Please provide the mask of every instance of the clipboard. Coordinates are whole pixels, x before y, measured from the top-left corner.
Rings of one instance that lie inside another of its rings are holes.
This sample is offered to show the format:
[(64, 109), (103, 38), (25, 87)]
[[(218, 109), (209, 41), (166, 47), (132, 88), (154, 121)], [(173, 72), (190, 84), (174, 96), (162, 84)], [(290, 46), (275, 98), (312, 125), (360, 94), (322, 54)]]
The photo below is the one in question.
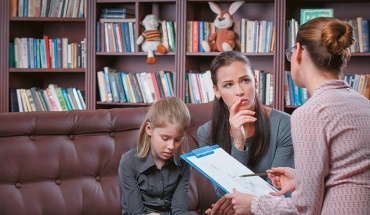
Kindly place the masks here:
[(206, 146), (198, 148), (180, 156), (183, 159), (196, 169), (211, 181), (227, 193), (232, 193), (233, 188), (240, 192), (251, 194), (257, 196), (270, 195), (269, 192), (277, 192), (278, 190), (272, 186), (259, 176), (247, 177), (239, 177), (240, 175), (247, 174), (251, 174), (255, 173), (241, 163), (217, 145), (213, 145), (211, 146)]

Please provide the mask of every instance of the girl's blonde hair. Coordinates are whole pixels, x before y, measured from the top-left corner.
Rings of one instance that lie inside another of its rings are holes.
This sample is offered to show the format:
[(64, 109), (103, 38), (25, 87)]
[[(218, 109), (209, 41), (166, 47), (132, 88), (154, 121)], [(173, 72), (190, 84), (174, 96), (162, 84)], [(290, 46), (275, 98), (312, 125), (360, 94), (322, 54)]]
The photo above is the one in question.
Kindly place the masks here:
[[(172, 126), (176, 126), (177, 129), (186, 131), (189, 128), (191, 119), (189, 111), (187, 107), (183, 101), (176, 97), (165, 97), (153, 103), (149, 109), (148, 113), (146, 114), (145, 119), (141, 126), (139, 133), (138, 148), (138, 152), (137, 156), (141, 158), (147, 156), (150, 150), (151, 146), (150, 142), (151, 138), (146, 132), (146, 126), (149, 121), (152, 129), (158, 128), (162, 128), (170, 125)], [(184, 146), (182, 142), (178, 150), (177, 157), (184, 152)]]

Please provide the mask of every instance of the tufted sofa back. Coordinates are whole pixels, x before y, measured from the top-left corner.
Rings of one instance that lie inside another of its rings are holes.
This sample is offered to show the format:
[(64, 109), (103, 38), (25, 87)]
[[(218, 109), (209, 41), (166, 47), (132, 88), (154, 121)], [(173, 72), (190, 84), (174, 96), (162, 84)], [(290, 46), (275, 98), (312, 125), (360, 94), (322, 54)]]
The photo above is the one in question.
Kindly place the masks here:
[[(119, 215), (121, 210), (120, 200), (122, 192), (118, 181), (118, 166), (121, 155), (125, 152), (136, 146), (138, 131), (146, 113), (147, 107), (133, 108), (85, 111), (51, 112), (11, 113), (0, 114), (0, 214), (22, 215), (27, 214), (46, 214), (91, 215), (95, 214), (110, 215)], [(212, 184), (193, 168), (189, 196), (189, 210), (196, 214), (200, 214), (212, 204), (216, 199)], [(192, 118), (191, 126), (185, 138), (188, 150), (197, 148), (196, 131), (199, 126), (210, 119), (211, 103), (199, 105), (188, 105)]]

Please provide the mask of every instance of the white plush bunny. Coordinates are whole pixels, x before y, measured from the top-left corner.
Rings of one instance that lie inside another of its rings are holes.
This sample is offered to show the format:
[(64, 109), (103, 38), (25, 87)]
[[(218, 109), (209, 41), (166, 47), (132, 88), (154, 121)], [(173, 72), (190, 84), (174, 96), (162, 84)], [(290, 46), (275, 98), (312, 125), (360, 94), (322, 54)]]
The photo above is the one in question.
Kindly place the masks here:
[(154, 51), (157, 51), (163, 54), (165, 54), (167, 51), (166, 47), (163, 45), (161, 40), (162, 38), (161, 32), (158, 29), (159, 25), (159, 21), (156, 15), (152, 14), (148, 14), (144, 19), (141, 24), (143, 25), (145, 29), (142, 33), (137, 39), (136, 43), (139, 45), (141, 44), (141, 47), (143, 51), (148, 53), (146, 62), (149, 64), (154, 64), (156, 63), (156, 59), (154, 55)]
[(218, 51), (222, 52), (226, 51), (230, 51), (234, 49), (235, 45), (235, 33), (229, 29), (233, 24), (233, 18), (232, 16), (239, 8), (245, 1), (238, 1), (232, 3), (228, 11), (223, 10), (220, 6), (213, 2), (208, 2), (210, 7), (213, 12), (217, 14), (217, 16), (214, 21), (215, 27), (219, 28), (217, 32), (210, 35), (208, 41), (202, 41), (202, 46), (205, 52)]

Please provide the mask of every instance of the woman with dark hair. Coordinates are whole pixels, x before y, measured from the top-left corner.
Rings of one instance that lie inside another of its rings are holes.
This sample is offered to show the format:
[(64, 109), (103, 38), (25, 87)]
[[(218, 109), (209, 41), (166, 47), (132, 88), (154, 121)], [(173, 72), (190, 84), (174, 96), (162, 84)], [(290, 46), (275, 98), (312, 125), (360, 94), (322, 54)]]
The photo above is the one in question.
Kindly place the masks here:
[[(294, 163), (290, 127), (290, 115), (272, 108), (262, 105), (257, 95), (258, 84), (254, 70), (248, 58), (240, 52), (234, 51), (220, 53), (213, 61), (210, 70), (216, 98), (214, 102), (212, 120), (198, 128), (198, 141), (200, 147), (207, 145), (217, 144), (239, 161), (255, 172), (264, 172), (272, 167), (285, 166), (293, 167)], [(233, 213), (231, 202), (222, 197), (226, 193), (216, 186), (215, 187), (217, 195), (221, 198), (218, 202), (221, 206), (218, 214), (229, 213)], [(271, 184), (271, 182), (267, 177), (263, 177)]]
[[(269, 174), (274, 186), (282, 188), (279, 192), (259, 197), (235, 191), (224, 196), (231, 200), (236, 214), (359, 214), (370, 215), (370, 101), (355, 91), (344, 81), (339, 79), (350, 57), (349, 47), (354, 44), (353, 27), (347, 22), (334, 18), (319, 17), (311, 20), (299, 27), (297, 35), (297, 44), (291, 49), (287, 50), (287, 57), (291, 64), (292, 78), (298, 86), (307, 88), (311, 96), (305, 104), (294, 111), (292, 115), (292, 137), (295, 153), (295, 169), (285, 167), (273, 168), (267, 172), (272, 171), (276, 174)], [(274, 198), (273, 196), (284, 194), (289, 191), (293, 191), (291, 198)], [(220, 205), (214, 205), (210, 214), (214, 213)]]

